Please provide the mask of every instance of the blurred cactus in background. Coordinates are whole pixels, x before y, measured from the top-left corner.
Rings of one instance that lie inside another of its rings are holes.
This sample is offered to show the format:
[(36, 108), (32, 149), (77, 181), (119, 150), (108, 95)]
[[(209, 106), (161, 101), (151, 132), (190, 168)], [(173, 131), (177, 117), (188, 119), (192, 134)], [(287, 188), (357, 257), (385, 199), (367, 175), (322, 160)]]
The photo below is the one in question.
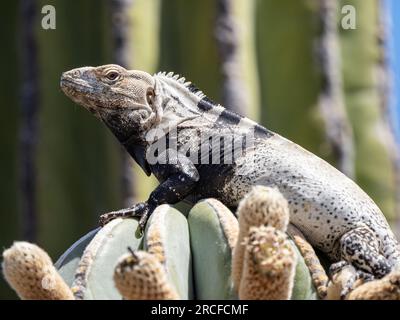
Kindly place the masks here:
[[(3, 181), (0, 194), (0, 246), (9, 247), (14, 239), (28, 240), (22, 230), (36, 224), (36, 240), (53, 258), (59, 256), (72, 241), (96, 226), (99, 214), (128, 205), (126, 201), (143, 201), (156, 184), (155, 178), (148, 178), (135, 163), (131, 171), (121, 160), (121, 149), (118, 142), (96, 119), (73, 104), (59, 91), (59, 77), (62, 72), (78, 66), (123, 62), (130, 68), (149, 72), (170, 71), (181, 74), (198, 86), (212, 99), (241, 112), (325, 159), (352, 177), (376, 202), (391, 222), (399, 216), (397, 200), (400, 189), (396, 184), (398, 177), (398, 153), (387, 116), (389, 74), (385, 68), (385, 32), (383, 2), (379, 0), (210, 0), (198, 1), (176, 0), (83, 0), (75, 3), (65, 0), (34, 1), (36, 13), (35, 30), (21, 30), (20, 11), (26, 0), (4, 2), (0, 33), (5, 45), (1, 52), (7, 76), (0, 80), (2, 105), (5, 112), (0, 121), (2, 153), (0, 170)], [(37, 116), (37, 147), (31, 155), (31, 168), (36, 176), (34, 201), (30, 204), (36, 215), (35, 221), (26, 221), (19, 179), (25, 155), (18, 144), (23, 127), (21, 108), (22, 59), (21, 34), (31, 31), (37, 42), (39, 109)], [(188, 217), (192, 248), (197, 247), (204, 236), (201, 230), (207, 225), (215, 226), (216, 217), (209, 201), (197, 205)], [(222, 241), (223, 230), (211, 229), (210, 238), (220, 243), (209, 254), (219, 259), (213, 271), (217, 272), (230, 261), (230, 244)], [(41, 8), (47, 4), (55, 6), (57, 15), (56, 31), (41, 29)], [(354, 6), (356, 14), (356, 29), (342, 27), (344, 5)], [(194, 278), (203, 279), (204, 260), (198, 248), (193, 251)], [(214, 291), (221, 297), (232, 297), (233, 293), (227, 282), (230, 276), (226, 272)], [(112, 3), (123, 3), (124, 29), (115, 33), (116, 18)], [(201, 280), (197, 294), (206, 296), (212, 292), (209, 283)], [(134, 181), (132, 200), (131, 193), (121, 189), (121, 181), (129, 181), (129, 173)], [(0, 298), (16, 297), (0, 279)], [(124, 35), (123, 60), (118, 60), (117, 46), (118, 36)], [(198, 214), (207, 210), (205, 221)]]
[(36, 31), (38, 36), (41, 98), (41, 110), (39, 116), (40, 129), (37, 156), (37, 166), (38, 228), (38, 245), (47, 244), (46, 248), (51, 256), (61, 253), (60, 249), (85, 232), (96, 222), (99, 212), (108, 211), (120, 206), (122, 199), (120, 188), (120, 148), (112, 135), (86, 113), (80, 114), (74, 105), (62, 98), (59, 87), (59, 76), (65, 69), (80, 65), (95, 65), (110, 62), (111, 41), (108, 36), (110, 31), (106, 3), (92, 0), (84, 0), (76, 7), (65, 1), (38, 1), (39, 11), (44, 4), (52, 4), (56, 7), (57, 17), (56, 30), (43, 30), (39, 20)]
[[(2, 154), (0, 158), (1, 178), (7, 183), (1, 184), (0, 199), (0, 224), (1, 226), (0, 239), (1, 246), (10, 245), (13, 238), (21, 237), (21, 230), (18, 225), (20, 220), (18, 214), (19, 210), (20, 196), (17, 191), (18, 189), (17, 159), (19, 114), (20, 116), (18, 95), (20, 87), (19, 83), (17, 47), (16, 39), (18, 3), (17, 1), (11, 1), (4, 4), (4, 9), (7, 14), (2, 14), (2, 28), (0, 28), (1, 39), (10, 45), (2, 53), (2, 59), (7, 60), (8, 77), (1, 77), (0, 84), (2, 89), (1, 96), (1, 100), (2, 108), (6, 113), (4, 117), (0, 117), (0, 143), (2, 147)], [(15, 297), (6, 285), (0, 277), (0, 298)]]
[(342, 54), (343, 79), (345, 94), (345, 102), (349, 119), (353, 128), (355, 153), (355, 181), (373, 198), (389, 220), (393, 222), (398, 212), (396, 200), (399, 186), (396, 186), (396, 155), (398, 151), (393, 145), (393, 138), (389, 122), (385, 121), (388, 96), (385, 100), (381, 94), (380, 72), (382, 61), (385, 57), (384, 48), (381, 43), (382, 27), (380, 20), (382, 2), (377, 0), (353, 0), (349, 1), (341, 1), (341, 5), (352, 5), (356, 8), (357, 18), (357, 29), (340, 29), (340, 38)]
[[(279, 1), (267, 0), (258, 2), (257, 31), (258, 58), (262, 103), (261, 111), (263, 124), (303, 146), (351, 175), (353, 170), (346, 170), (349, 165), (341, 165), (340, 155), (329, 140), (330, 121), (335, 121), (336, 114), (332, 110), (325, 113), (321, 107), (324, 102), (320, 98), (327, 86), (331, 86), (333, 101), (344, 101), (345, 113), (338, 117), (347, 121), (341, 126), (343, 131), (338, 136), (349, 135), (347, 143), (354, 146), (354, 150), (342, 150), (354, 154), (354, 179), (377, 203), (390, 221), (394, 220), (397, 211), (396, 206), (397, 191), (395, 185), (397, 175), (396, 170), (397, 148), (393, 148), (393, 137), (388, 123), (385, 119), (385, 102), (380, 95), (382, 85), (378, 82), (381, 61), (384, 57), (383, 46), (379, 43), (382, 30), (380, 19), (382, 1), (376, 0), (362, 0), (342, 1), (336, 5), (336, 35), (327, 44), (329, 48), (329, 57), (323, 57), (324, 35), (330, 37), (326, 30), (328, 21), (319, 19), (319, 15), (325, 14), (320, 5), (331, 4), (335, 1), (300, 0), (295, 2), (288, 0)], [(346, 5), (351, 5), (355, 9), (356, 29), (346, 29), (341, 26), (346, 12), (342, 13), (342, 8)], [(336, 46), (332, 41), (339, 41), (336, 62), (334, 74), (330, 73), (329, 62)], [(347, 122), (349, 122), (352, 135), (347, 134)]]

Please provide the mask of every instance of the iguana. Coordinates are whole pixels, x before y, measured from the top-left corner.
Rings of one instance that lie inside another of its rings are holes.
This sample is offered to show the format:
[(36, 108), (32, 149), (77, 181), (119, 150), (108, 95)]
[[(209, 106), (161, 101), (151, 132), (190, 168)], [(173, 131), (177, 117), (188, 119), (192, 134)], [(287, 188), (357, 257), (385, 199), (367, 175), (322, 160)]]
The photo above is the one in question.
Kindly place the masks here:
[[(84, 67), (71, 70), (62, 74), (61, 85), (63, 92), (75, 102), (89, 110), (105, 124), (148, 175), (153, 174), (161, 183), (150, 195), (147, 201), (136, 204), (132, 207), (103, 215), (100, 220), (103, 224), (116, 217), (140, 216), (140, 223), (143, 227), (148, 217), (158, 205), (166, 203), (172, 204), (185, 200), (193, 203), (201, 199), (210, 197), (218, 199), (229, 207), (234, 208), (251, 187), (258, 184), (277, 187), (288, 200), (290, 208), (290, 220), (306, 237), (311, 244), (325, 253), (338, 267), (350, 263), (359, 270), (380, 278), (400, 266), (400, 246), (378, 206), (350, 179), (323, 160), (294, 143), (248, 119), (230, 111), (215, 103), (192, 84), (174, 73), (158, 73), (153, 76), (143, 71), (127, 70), (117, 65), (105, 65), (97, 67)], [(219, 143), (207, 143), (211, 140)]]

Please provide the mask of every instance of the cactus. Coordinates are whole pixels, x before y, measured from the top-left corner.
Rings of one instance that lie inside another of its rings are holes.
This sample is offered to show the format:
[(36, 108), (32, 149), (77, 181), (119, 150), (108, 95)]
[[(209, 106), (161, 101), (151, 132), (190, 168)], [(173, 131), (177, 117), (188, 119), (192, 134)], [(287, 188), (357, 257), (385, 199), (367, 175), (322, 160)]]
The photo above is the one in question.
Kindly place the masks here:
[(150, 218), (145, 231), (144, 244), (144, 249), (155, 256), (156, 256), (160, 263), (164, 265), (168, 281), (175, 289), (181, 299), (189, 299), (193, 296), (191, 264), (191, 257), (189, 239), (189, 231), (187, 221), (184, 215), (175, 209), (168, 205), (161, 205), (155, 210)]
[[(230, 276), (232, 253), (238, 238), (238, 222), (234, 215), (217, 200), (209, 199), (197, 203), (189, 213), (188, 222), (182, 214), (168, 205), (164, 205), (157, 208), (149, 221), (143, 238), (134, 234), (138, 222), (133, 219), (115, 219), (101, 229), (93, 230), (74, 244), (59, 258), (55, 265), (64, 282), (64, 291), (70, 292), (71, 296), (58, 295), (59, 299), (172, 299), (237, 299)], [(298, 260), (292, 296), (293, 299), (311, 299), (315, 297), (307, 268), (294, 244), (290, 242), (292, 249)], [(39, 281), (32, 285), (21, 284), (19, 288), (15, 287), (10, 277), (5, 277), (19, 293), (25, 287), (31, 290), (33, 286), (39, 287)], [(196, 286), (194, 296), (192, 286), (191, 253), (193, 257), (193, 275)], [(50, 299), (50, 296), (25, 296), (19, 295), (25, 298)], [(126, 254), (128, 246), (134, 253)], [(48, 257), (47, 265), (52, 266)], [(190, 228), (190, 240), (188, 229), (188, 223)], [(146, 282), (154, 284), (149, 287)]]
[(28, 300), (40, 300), (44, 299), (49, 300), (71, 300), (74, 298), (71, 290), (56, 270), (48, 254), (37, 246), (26, 242), (15, 242), (12, 247), (3, 252), (3, 260), (2, 267), (5, 278), (21, 299)]
[(112, 278), (116, 261), (121, 255), (125, 253), (128, 246), (137, 249), (141, 243), (141, 238), (134, 233), (137, 229), (138, 223), (135, 219), (115, 219), (102, 228), (96, 235), (86, 248), (75, 272), (74, 280), (72, 287), (76, 299), (120, 299), (121, 297), (119, 293), (116, 289)]
[(290, 300), (316, 300), (324, 297), (319, 295), (318, 288), (313, 280), (312, 272), (305, 261), (301, 251), (299, 249), (296, 242), (289, 239), (289, 243), (291, 244), (297, 255), (297, 263), (295, 272), (294, 283), (292, 290), (291, 296)]
[[(253, 272), (250, 263), (247, 259), (251, 256), (248, 252), (248, 258), (245, 257), (246, 253), (246, 243), (249, 232), (252, 227), (268, 226), (283, 232), (287, 231), (289, 220), (289, 212), (288, 203), (278, 189), (261, 186), (255, 186), (242, 200), (239, 205), (238, 210), (240, 230), (237, 244), (234, 251), (232, 267), (232, 277), (236, 288), (240, 291), (244, 265), (250, 268), (249, 272)], [(287, 289), (292, 289), (290, 297), (294, 300), (305, 299), (317, 299), (316, 288), (313, 282), (313, 276), (310, 272), (300, 250), (297, 247), (296, 242), (288, 239), (288, 243), (290, 243), (297, 256), (297, 263), (293, 279), (290, 271), (288, 274), (288, 280), (292, 279), (294, 283), (293, 287), (288, 286)], [(318, 259), (314, 252), (314, 261)], [(311, 250), (308, 250), (308, 256), (309, 257)], [(244, 297), (250, 297), (245, 294)]]
[[(121, 283), (117, 284), (116, 279), (121, 279), (115, 275), (127, 274), (121, 268), (121, 259), (129, 259), (125, 256), (121, 258), (127, 251), (128, 246), (133, 250), (144, 249), (156, 259), (162, 267), (172, 292), (176, 292), (176, 295), (166, 295), (165, 300), (172, 297), (186, 299), (192, 297), (191, 273), (189, 239), (188, 227), (185, 217), (178, 211), (167, 205), (162, 205), (155, 210), (148, 223), (143, 237), (138, 234), (137, 219), (115, 219), (100, 230), (96, 229), (75, 243), (56, 263), (60, 273), (67, 282), (71, 284), (76, 298), (81, 299), (119, 299), (123, 298), (131, 299), (133, 291), (128, 294), (122, 288)], [(143, 292), (142, 300), (151, 293)], [(130, 259), (127, 265), (134, 266)], [(148, 265), (148, 260), (144, 260), (143, 264)], [(165, 276), (158, 274), (159, 279)], [(114, 267), (119, 260), (117, 268)], [(139, 261), (137, 265), (143, 265)], [(150, 265), (154, 268), (159, 266)], [(163, 298), (159, 295), (158, 300)], [(127, 277), (135, 276), (131, 274)]]
[(100, 229), (101, 228), (97, 228), (84, 236), (77, 241), (56, 261), (55, 266), (60, 274), (68, 285), (71, 286), (74, 280), (74, 273), (77, 268), (82, 256), (85, 249)]
[(345, 0), (339, 0), (339, 6), (350, 5), (354, 7), (357, 13), (357, 28), (353, 29), (340, 28), (340, 42), (343, 65), (343, 81), (345, 97), (345, 101), (349, 119), (353, 129), (355, 146), (355, 164), (356, 182), (376, 203), (391, 223), (396, 217), (396, 197), (397, 189), (395, 164), (393, 161), (395, 157), (396, 149), (392, 144), (392, 134), (385, 120), (385, 103), (382, 99), (380, 88), (385, 85), (379, 75), (382, 71), (383, 51), (384, 44), (381, 39), (382, 31), (379, 19), (381, 1)]
[[(233, 299), (237, 297), (237, 292), (233, 288), (233, 273), (231, 278), (229, 270), (233, 269), (235, 261), (232, 263), (232, 250), (238, 242), (238, 223), (231, 212), (216, 199), (208, 199), (200, 202), (191, 209), (188, 218), (193, 261), (193, 271), (195, 287), (195, 299)], [(253, 193), (247, 194), (248, 204), (242, 202), (238, 211), (243, 212), (251, 209), (255, 215), (275, 217), (277, 226), (284, 228), (286, 223), (278, 223), (279, 212), (277, 202), (285, 202), (281, 194), (275, 189), (265, 189), (265, 187), (255, 187)], [(295, 271), (294, 285), (291, 294), (291, 299), (317, 299), (316, 292), (309, 272), (304, 260), (294, 242), (290, 239), (288, 240), (297, 256), (297, 263)], [(272, 194), (276, 202), (264, 202), (269, 203), (269, 207), (262, 207), (255, 204), (257, 198), (256, 193), (260, 196), (266, 196), (261, 190), (268, 190), (267, 194)], [(263, 218), (254, 219), (256, 226), (262, 225)], [(239, 259), (233, 255), (240, 267), (244, 258)], [(246, 217), (242, 216), (242, 220)]]
[[(135, 234), (135, 230), (137, 230), (138, 222), (132, 219), (115, 219), (101, 229), (97, 229), (89, 233), (74, 244), (59, 258), (55, 265), (66, 286), (71, 287), (74, 299), (121, 299), (121, 296), (115, 286), (112, 278), (115, 264), (120, 256), (126, 252), (128, 246), (137, 250), (142, 243), (141, 236)], [(51, 297), (42, 296), (36, 298), (47, 299)], [(47, 265), (52, 265), (49, 259)], [(21, 289), (15, 288), (18, 293)], [(9, 282), (14, 289), (11, 281)]]
[[(178, 211), (167, 205), (157, 207), (148, 223), (144, 237), (138, 233), (138, 222), (134, 219), (115, 219), (100, 229), (93, 230), (75, 243), (61, 256), (54, 266), (46, 253), (34, 245), (25, 242), (23, 246), (18, 243), (4, 252), (4, 271), (6, 279), (22, 299), (116, 299), (137, 297), (134, 292), (125, 290), (120, 280), (124, 278), (130, 281), (135, 278), (135, 274), (130, 271), (140, 268), (146, 272), (156, 272), (154, 280), (160, 280), (165, 289), (161, 295), (156, 295), (156, 299), (175, 299), (180, 298), (189, 299), (192, 295), (189, 235), (186, 218)], [(125, 256), (128, 247), (132, 250), (137, 250), (144, 247), (150, 252), (144, 253), (136, 252), (135, 257), (129, 259)], [(50, 291), (43, 286), (41, 281), (44, 277), (53, 281), (54, 290)], [(141, 299), (147, 299), (152, 293), (148, 291), (142, 291)], [(28, 274), (24, 267), (29, 266)], [(28, 256), (30, 261), (25, 261)]]
[(195, 297), (200, 300), (213, 299), (233, 299), (237, 296), (233, 290), (231, 278), (231, 267), (232, 251), (236, 243), (238, 234), (238, 222), (234, 215), (224, 206), (218, 201), (214, 199), (208, 199), (200, 202), (192, 208), (188, 215), (188, 219), (190, 231), (190, 241), (193, 258), (193, 271), (195, 287)]
[[(46, 267), (41, 273), (51, 269), (62, 286), (62, 290), (53, 296), (58, 299), (190, 299), (236, 299), (238, 295), (234, 289), (231, 277), (232, 267), (232, 252), (239, 247), (244, 248), (242, 264), (244, 268), (245, 279), (241, 292), (245, 292), (245, 288), (265, 288), (259, 298), (315, 299), (315, 293), (307, 267), (296, 246), (284, 233), (288, 223), (288, 215), (286, 199), (275, 189), (256, 186), (241, 204), (239, 211), (241, 215), (238, 221), (232, 212), (216, 199), (208, 199), (201, 201), (190, 210), (187, 218), (177, 210), (168, 205), (161, 205), (155, 210), (149, 220), (143, 235), (138, 233), (138, 222), (134, 219), (115, 219), (102, 228), (95, 229), (72, 245), (57, 261), (54, 268), (47, 254)], [(24, 282), (17, 287), (11, 277), (5, 277), (19, 294), (25, 287), (33, 293), (32, 286), (42, 290), (38, 281), (31, 284)], [(259, 272), (258, 277), (264, 277), (263, 281), (253, 281), (249, 284), (249, 267)], [(242, 235), (242, 242), (248, 243), (245, 247), (238, 245), (239, 230), (239, 222), (242, 223), (241, 232), (247, 228), (247, 234)], [(35, 298), (49, 299), (54, 297), (44, 294), (33, 296), (20, 294), (22, 298), (30, 299)], [(252, 297), (248, 291), (239, 297), (243, 298)], [(266, 279), (265, 274), (271, 274), (271, 270), (275, 270), (275, 274)], [(279, 290), (271, 290), (270, 284), (278, 286)], [(20, 272), (24, 272), (19, 265), (13, 268)], [(129, 247), (132, 253), (126, 253)], [(274, 247), (273, 242), (279, 245)]]
[(381, 279), (368, 282), (358, 287), (351, 292), (348, 297), (349, 300), (400, 300), (400, 270), (395, 270)]
[(156, 255), (143, 251), (135, 251), (121, 257), (114, 272), (114, 281), (123, 298), (129, 300), (175, 300), (180, 298), (176, 291), (169, 282), (163, 265), (161, 264)]
[(288, 300), (291, 296), (294, 280), (297, 255), (292, 246), (289, 242), (285, 233), (273, 227), (259, 226), (261, 227), (251, 227), (248, 234), (244, 242), (244, 251), (243, 269), (241, 279), (238, 290), (240, 299), (275, 300)]
[(285, 231), (289, 221), (289, 211), (287, 201), (278, 190), (262, 186), (256, 186), (243, 198), (239, 205), (238, 210), (239, 222), (240, 228), (238, 240), (238, 244), (235, 248), (234, 253), (234, 258), (232, 268), (232, 275), (235, 288), (239, 288), (239, 286), (241, 279), (245, 248), (242, 244), (249, 231), (252, 226), (269, 225), (279, 230)]

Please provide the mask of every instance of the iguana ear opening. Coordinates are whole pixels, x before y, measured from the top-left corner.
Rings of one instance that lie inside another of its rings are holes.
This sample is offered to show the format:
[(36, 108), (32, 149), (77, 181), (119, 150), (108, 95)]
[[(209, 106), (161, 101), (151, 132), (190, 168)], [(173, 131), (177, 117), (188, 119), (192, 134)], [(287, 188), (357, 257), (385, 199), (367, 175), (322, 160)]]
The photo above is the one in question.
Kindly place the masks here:
[(161, 95), (157, 95), (155, 89), (150, 87), (147, 91), (146, 95), (146, 99), (149, 107), (150, 107), (152, 111), (148, 117), (148, 118), (143, 121), (141, 125), (143, 129), (147, 131), (148, 130), (153, 127), (157, 126), (161, 121), (163, 115), (162, 102)]
[(152, 107), (154, 103), (154, 101), (155, 93), (153, 88), (149, 88), (148, 90), (147, 88), (146, 96), (146, 100), (149, 106)]

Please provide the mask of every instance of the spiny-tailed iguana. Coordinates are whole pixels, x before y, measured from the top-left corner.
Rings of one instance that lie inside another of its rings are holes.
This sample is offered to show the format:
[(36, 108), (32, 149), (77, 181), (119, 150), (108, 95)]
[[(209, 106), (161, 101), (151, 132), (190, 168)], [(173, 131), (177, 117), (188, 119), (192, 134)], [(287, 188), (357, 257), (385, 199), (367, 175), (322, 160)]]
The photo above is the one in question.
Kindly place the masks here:
[(140, 216), (142, 227), (156, 206), (165, 203), (173, 204), (184, 199), (193, 202), (210, 197), (217, 198), (229, 207), (235, 207), (252, 186), (257, 184), (277, 187), (289, 201), (291, 223), (301, 230), (311, 244), (324, 252), (336, 263), (348, 263), (379, 278), (400, 266), (400, 246), (379, 208), (354, 182), (323, 160), (294, 143), (246, 118), (231, 112), (207, 98), (201, 91), (181, 77), (172, 73), (159, 73), (153, 76), (145, 72), (125, 69), (117, 65), (106, 65), (97, 67), (83, 67), (63, 73), (61, 80), (61, 88), (67, 96), (90, 111), (108, 127), (148, 175), (153, 173), (160, 182), (147, 201), (126, 209), (113, 212), (102, 216), (103, 223), (116, 217)]

